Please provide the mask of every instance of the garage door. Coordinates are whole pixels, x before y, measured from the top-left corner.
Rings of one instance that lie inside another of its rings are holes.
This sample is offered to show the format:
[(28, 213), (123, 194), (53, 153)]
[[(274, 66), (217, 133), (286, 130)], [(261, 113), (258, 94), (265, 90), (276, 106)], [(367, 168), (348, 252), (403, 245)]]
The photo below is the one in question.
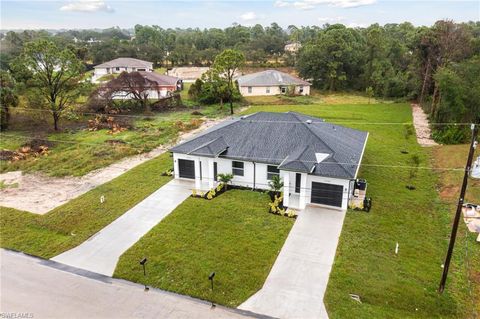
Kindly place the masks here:
[(324, 183), (312, 182), (311, 199), (311, 203), (321, 204), (331, 206), (342, 207), (343, 190), (343, 186), (341, 185), (328, 184)]
[(179, 172), (179, 177), (182, 178), (195, 179), (195, 168), (194, 161), (192, 160), (188, 160), (180, 159), (178, 160)]

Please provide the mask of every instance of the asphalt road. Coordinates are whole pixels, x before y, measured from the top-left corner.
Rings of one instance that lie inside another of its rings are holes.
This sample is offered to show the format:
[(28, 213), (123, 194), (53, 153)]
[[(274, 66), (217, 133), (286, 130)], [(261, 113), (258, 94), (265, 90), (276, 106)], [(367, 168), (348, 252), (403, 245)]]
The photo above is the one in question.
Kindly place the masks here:
[(262, 317), (250, 313), (218, 306), (213, 308), (209, 303), (192, 298), (155, 289), (145, 292), (143, 286), (74, 268), (51, 261), (45, 260), (6, 250), (0, 249), (1, 264), (0, 275), (0, 318), (200, 318), (249, 318)]

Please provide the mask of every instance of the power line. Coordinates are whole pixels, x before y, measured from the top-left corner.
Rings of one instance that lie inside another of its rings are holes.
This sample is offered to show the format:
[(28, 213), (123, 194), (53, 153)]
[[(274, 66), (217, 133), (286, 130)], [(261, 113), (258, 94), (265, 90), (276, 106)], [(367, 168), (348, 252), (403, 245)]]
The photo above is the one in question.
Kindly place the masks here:
[[(368, 125), (413, 125), (413, 122), (361, 122), (361, 120), (355, 121), (336, 121), (332, 118), (334, 122), (322, 121), (317, 121), (313, 120), (310, 124), (323, 124), (328, 125), (345, 124)], [(154, 118), (158, 120), (167, 122), (176, 120), (172, 119), (164, 119), (158, 118), (163, 114), (151, 115), (146, 114), (144, 115), (122, 114), (96, 113), (94, 112), (84, 112), (72, 111), (71, 113), (78, 115), (106, 116), (117, 117), (127, 117), (144, 119), (147, 118)], [(233, 122), (242, 120), (254, 123), (279, 123), (302, 124), (305, 122), (297, 121), (284, 121), (262, 120), (256, 120), (248, 119), (248, 115), (255, 114), (253, 113), (250, 114), (242, 115), (240, 113), (238, 118), (226, 118), (222, 121)], [(462, 126), (470, 126), (472, 123), (452, 122), (444, 122), (442, 123), (428, 123), (432, 126), (443, 126), (447, 125)], [(51, 110), (32, 108), (21, 107), (14, 110), (21, 111), (25, 110), (29, 111), (46, 112), (51, 114)], [(193, 109), (185, 108), (186, 113), (189, 112), (199, 110), (197, 109)], [(277, 113), (282, 114), (282, 111)], [(246, 118), (242, 119), (244, 115)]]

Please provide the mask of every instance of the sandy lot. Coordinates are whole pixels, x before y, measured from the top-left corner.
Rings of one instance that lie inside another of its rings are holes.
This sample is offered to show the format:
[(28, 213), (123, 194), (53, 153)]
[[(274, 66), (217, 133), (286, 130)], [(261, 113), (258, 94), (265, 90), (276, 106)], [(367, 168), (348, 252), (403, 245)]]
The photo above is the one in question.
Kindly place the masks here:
[(431, 132), (427, 116), (421, 107), (417, 104), (412, 104), (412, 110), (413, 122), (415, 129), (418, 143), (422, 146), (426, 147), (438, 145), (431, 137)]
[[(0, 179), (7, 187), (0, 191), (0, 206), (9, 207), (38, 214), (44, 214), (57, 207), (87, 192), (92, 189), (117, 177), (136, 166), (149, 160), (167, 151), (169, 145), (163, 145), (149, 152), (126, 158), (118, 162), (104, 168), (93, 171), (82, 177), (65, 177), (61, 178), (49, 177), (40, 173), (32, 173), (24, 174), (20, 171), (16, 171), (0, 174)], [(208, 120), (203, 123), (201, 127), (195, 130), (181, 134), (178, 141), (183, 141), (204, 130), (224, 120)]]

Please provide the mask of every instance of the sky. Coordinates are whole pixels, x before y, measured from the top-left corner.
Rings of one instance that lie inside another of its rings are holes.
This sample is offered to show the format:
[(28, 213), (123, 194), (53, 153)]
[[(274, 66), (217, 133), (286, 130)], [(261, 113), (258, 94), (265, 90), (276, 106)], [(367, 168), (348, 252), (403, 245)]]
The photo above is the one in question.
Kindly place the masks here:
[(258, 1), (248, 0), (226, 0), (128, 1), (92, 0), (37, 1), (19, 0), (0, 0), (0, 29), (83, 29), (115, 27), (132, 28), (137, 24), (150, 25), (158, 25), (164, 28), (176, 28), (196, 27), (203, 28), (216, 27), (223, 28), (236, 23), (247, 25), (261, 24), (265, 26), (275, 22), (285, 28), (289, 25), (301, 26), (340, 23), (352, 27), (363, 27), (375, 23), (383, 24), (409, 21), (415, 25), (431, 25), (436, 21), (442, 19), (450, 19), (457, 22), (480, 21), (480, 0), (433, 0), (425, 1), (405, 0), (401, 1), (391, 0), (262, 0)]

